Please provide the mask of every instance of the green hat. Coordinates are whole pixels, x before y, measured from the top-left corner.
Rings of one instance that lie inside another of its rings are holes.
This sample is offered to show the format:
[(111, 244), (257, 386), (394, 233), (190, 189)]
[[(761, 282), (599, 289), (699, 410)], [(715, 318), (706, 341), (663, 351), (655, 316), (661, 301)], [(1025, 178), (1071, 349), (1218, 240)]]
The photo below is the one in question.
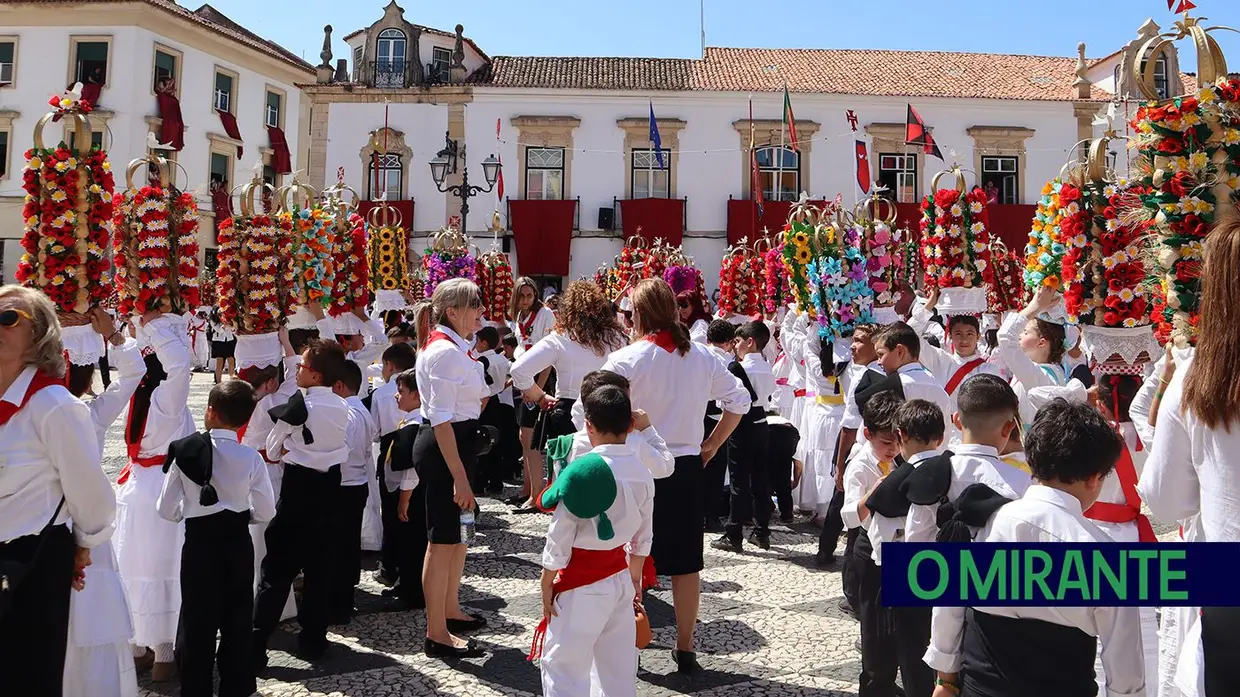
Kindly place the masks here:
[(561, 503), (575, 516), (582, 519), (598, 517), (598, 535), (600, 540), (613, 539), (615, 532), (605, 512), (615, 501), (617, 494), (617, 485), (610, 467), (602, 457), (592, 452), (570, 462), (550, 486), (541, 495), (539, 503), (542, 508), (549, 509)]

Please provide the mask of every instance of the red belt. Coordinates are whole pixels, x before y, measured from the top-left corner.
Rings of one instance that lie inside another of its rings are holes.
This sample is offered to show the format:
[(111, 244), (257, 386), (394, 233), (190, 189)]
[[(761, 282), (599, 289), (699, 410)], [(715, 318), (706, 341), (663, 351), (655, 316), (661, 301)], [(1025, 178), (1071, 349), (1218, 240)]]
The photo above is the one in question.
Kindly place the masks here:
[(789, 378), (776, 378), (776, 385), (782, 386), (786, 386), (789, 382)]
[(1125, 497), (1125, 504), (1102, 502), (1096, 502), (1084, 513), (1087, 518), (1098, 521), (1118, 524), (1136, 521), (1140, 542), (1151, 543), (1158, 541), (1147, 517), (1140, 512), (1141, 500), (1136, 488), (1137, 479), (1133, 462), (1126, 444), (1115, 467), (1115, 473), (1118, 478)]
[(794, 389), (794, 397), (807, 397), (807, 389)]
[[(557, 573), (552, 589), (553, 597), (561, 593), (595, 583), (628, 569), (628, 558), (624, 545), (608, 550), (593, 550), (577, 548), (572, 548), (568, 565)], [(526, 659), (533, 661), (542, 656), (544, 641), (550, 618), (544, 616), (536, 629), (531, 649)]]
[(162, 467), (166, 460), (166, 456), (155, 456), (143, 458), (139, 457), (130, 459), (123, 467), (118, 477), (117, 483), (122, 485), (129, 479), (133, 466), (137, 465), (141, 467)]

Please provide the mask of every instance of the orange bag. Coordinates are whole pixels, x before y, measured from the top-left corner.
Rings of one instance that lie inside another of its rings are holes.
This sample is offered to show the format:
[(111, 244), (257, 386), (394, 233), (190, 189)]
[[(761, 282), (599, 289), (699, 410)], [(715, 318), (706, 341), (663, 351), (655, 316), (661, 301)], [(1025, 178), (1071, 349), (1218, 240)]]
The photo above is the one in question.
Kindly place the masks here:
[(635, 605), (636, 637), (636, 648), (640, 650), (646, 648), (651, 642), (653, 638), (653, 634), (648, 616), (645, 612), (643, 607), (639, 605)]

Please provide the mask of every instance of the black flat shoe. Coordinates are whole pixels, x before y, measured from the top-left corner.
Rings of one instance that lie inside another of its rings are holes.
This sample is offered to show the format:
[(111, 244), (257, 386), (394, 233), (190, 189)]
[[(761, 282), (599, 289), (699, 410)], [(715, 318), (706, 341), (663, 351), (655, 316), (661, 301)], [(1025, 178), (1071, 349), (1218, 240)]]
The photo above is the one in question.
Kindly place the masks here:
[(426, 637), (424, 644), (424, 655), (430, 658), (435, 658), (449, 660), (454, 659), (485, 657), (486, 652), (471, 642), (465, 647), (459, 648), (434, 641)]
[(710, 546), (715, 549), (739, 553), (744, 549), (740, 540), (734, 540), (726, 536), (723, 536), (711, 542)]
[(518, 495), (507, 498), (503, 501), (505, 504), (516, 507), (520, 507), (524, 505), (525, 502), (529, 500), (529, 496), (523, 495)]
[(372, 575), (372, 579), (379, 584), (389, 588), (393, 586), (397, 583), (398, 579), (395, 575), (390, 575), (385, 569), (378, 569)]
[(394, 597), (379, 607), (378, 612), (384, 613), (403, 612), (413, 611), (425, 609), (425, 604), (423, 599), (411, 599), (400, 597)]
[(538, 508), (533, 506), (526, 507), (522, 507), (516, 508), (510, 513), (517, 515), (525, 515), (539, 513), (542, 511)]
[(769, 551), (771, 548), (769, 531), (765, 534), (760, 533), (755, 529), (748, 537), (748, 541), (752, 544), (757, 546), (762, 549)]
[(469, 620), (463, 620), (452, 618), (446, 620), (448, 630), (453, 633), (473, 631), (487, 627), (487, 621), (481, 617), (471, 615)]
[(672, 649), (672, 658), (677, 665), (676, 673), (688, 676), (700, 673), (702, 669), (697, 661), (695, 652), (691, 651), (683, 651)]

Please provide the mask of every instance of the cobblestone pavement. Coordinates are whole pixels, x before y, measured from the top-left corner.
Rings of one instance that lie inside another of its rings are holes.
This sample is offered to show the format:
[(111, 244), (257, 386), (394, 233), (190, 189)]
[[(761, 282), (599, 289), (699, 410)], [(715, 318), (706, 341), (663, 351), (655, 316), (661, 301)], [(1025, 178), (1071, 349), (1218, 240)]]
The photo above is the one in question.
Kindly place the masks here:
[[(813, 566), (816, 536), (809, 527), (774, 527), (770, 552), (748, 547), (742, 555), (707, 549), (700, 623), (697, 630), (699, 659), (705, 671), (690, 683), (674, 675), (670, 652), (676, 634), (668, 578), (646, 600), (655, 634), (652, 645), (640, 653), (637, 687), (641, 696), (690, 695), (705, 697), (834, 697), (855, 694), (859, 669), (858, 624), (840, 611), (841, 583), (839, 571), (820, 571)], [(325, 661), (311, 666), (286, 652), (294, 646), (295, 623), (286, 623), (273, 639), (270, 669), (259, 690), (266, 697), (349, 697), (541, 695), (539, 670), (525, 660), (540, 613), (539, 563), (547, 517), (542, 515), (511, 516), (508, 506), (484, 498), (476, 543), (468, 553), (462, 595), (467, 610), (485, 616), (489, 627), (473, 636), (491, 653), (485, 658), (447, 664), (421, 655), (425, 624), (422, 612), (376, 613), (381, 588), (366, 572), (357, 593), (358, 617), (348, 627), (333, 627), (329, 635), (334, 647)], [(104, 464), (114, 479), (124, 460), (119, 424), (110, 431)], [(211, 384), (210, 375), (195, 374), (189, 407), (200, 421)], [(151, 684), (145, 676), (140, 683), (142, 697), (179, 695), (176, 684)]]

